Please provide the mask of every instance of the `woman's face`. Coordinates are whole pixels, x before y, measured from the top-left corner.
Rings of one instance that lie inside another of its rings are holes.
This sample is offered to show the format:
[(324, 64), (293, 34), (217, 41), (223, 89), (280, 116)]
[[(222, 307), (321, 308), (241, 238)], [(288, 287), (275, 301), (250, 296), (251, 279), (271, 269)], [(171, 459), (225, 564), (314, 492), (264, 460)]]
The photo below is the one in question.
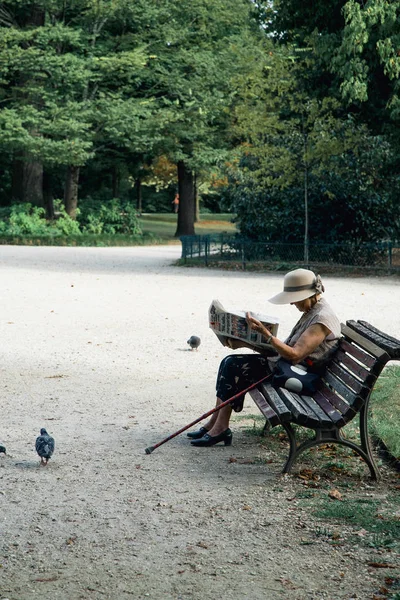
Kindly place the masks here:
[(294, 305), (300, 312), (307, 313), (312, 307), (314, 303), (313, 302), (313, 297), (311, 297), (301, 301), (291, 303), (291, 305)]

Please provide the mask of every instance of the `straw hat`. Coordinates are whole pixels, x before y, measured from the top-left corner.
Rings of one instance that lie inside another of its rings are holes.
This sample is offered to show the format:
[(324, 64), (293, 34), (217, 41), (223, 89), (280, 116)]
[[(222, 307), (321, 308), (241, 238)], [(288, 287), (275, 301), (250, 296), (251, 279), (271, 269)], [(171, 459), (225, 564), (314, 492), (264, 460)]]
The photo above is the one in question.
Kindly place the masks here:
[(276, 304), (287, 304), (301, 301), (314, 295), (322, 293), (324, 290), (320, 276), (309, 270), (300, 268), (286, 273), (284, 280), (284, 288), (282, 292), (269, 299), (270, 302)]

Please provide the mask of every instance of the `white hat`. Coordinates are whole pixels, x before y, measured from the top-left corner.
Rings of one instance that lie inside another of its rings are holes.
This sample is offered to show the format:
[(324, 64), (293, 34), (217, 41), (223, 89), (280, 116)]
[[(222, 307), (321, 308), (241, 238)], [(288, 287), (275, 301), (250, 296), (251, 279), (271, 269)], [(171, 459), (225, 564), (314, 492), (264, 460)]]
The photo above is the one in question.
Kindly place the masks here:
[(276, 304), (287, 304), (301, 301), (312, 296), (323, 292), (324, 290), (320, 276), (309, 270), (301, 268), (286, 273), (284, 280), (284, 288), (282, 292), (269, 299), (270, 302)]

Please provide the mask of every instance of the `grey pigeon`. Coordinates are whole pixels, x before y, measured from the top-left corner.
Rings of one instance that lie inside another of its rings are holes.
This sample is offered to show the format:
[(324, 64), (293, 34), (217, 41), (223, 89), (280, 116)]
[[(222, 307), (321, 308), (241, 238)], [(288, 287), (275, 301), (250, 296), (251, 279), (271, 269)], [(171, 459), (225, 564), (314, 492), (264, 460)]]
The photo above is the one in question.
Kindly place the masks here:
[(40, 436), (36, 440), (35, 446), (38, 454), (41, 458), (41, 465), (46, 466), (55, 449), (55, 442), (53, 438), (48, 434), (45, 428), (40, 429)]
[(197, 336), (192, 335), (187, 341), (187, 344), (189, 344), (192, 350), (195, 349), (197, 350), (201, 342), (200, 338)]
[(4, 445), (0, 444), (0, 453), (2, 453), (6, 454), (6, 449)]

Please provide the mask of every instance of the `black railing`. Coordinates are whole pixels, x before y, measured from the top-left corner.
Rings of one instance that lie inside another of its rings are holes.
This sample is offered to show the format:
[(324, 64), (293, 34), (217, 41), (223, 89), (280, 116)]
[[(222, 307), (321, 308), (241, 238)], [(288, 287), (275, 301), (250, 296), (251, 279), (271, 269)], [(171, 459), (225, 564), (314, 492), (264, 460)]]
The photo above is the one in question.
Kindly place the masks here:
[(227, 234), (207, 235), (182, 236), (182, 258), (185, 263), (189, 261), (203, 263), (207, 266), (213, 263), (224, 262), (233, 262), (240, 265), (244, 269), (254, 266), (275, 266), (291, 264), (299, 266), (308, 266), (315, 265), (355, 267), (359, 268), (383, 270), (394, 272), (400, 271), (400, 244), (388, 241), (377, 243), (346, 243), (324, 244), (310, 243), (308, 250), (308, 265), (304, 263), (304, 244), (257, 242)]

